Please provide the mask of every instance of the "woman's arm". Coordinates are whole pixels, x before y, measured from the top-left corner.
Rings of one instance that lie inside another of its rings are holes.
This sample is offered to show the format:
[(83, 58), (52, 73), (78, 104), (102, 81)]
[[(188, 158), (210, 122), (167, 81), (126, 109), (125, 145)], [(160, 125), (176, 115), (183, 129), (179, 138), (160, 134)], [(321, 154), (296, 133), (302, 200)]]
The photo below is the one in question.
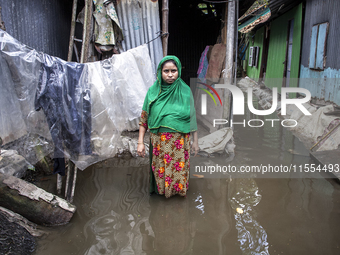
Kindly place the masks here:
[(199, 151), (198, 141), (198, 137), (197, 132), (196, 130), (194, 133), (193, 131), (193, 141), (191, 149), (192, 149), (192, 151), (196, 154), (193, 156), (196, 156)]
[(144, 126), (140, 125), (139, 128), (139, 136), (138, 141), (137, 152), (139, 156), (145, 157), (145, 151), (144, 138), (146, 130), (146, 128)]
[(138, 140), (137, 153), (138, 155), (143, 157), (145, 156), (145, 152), (144, 137), (148, 127), (147, 122), (148, 116), (147, 112), (143, 110), (141, 114), (141, 118), (139, 124), (139, 136)]

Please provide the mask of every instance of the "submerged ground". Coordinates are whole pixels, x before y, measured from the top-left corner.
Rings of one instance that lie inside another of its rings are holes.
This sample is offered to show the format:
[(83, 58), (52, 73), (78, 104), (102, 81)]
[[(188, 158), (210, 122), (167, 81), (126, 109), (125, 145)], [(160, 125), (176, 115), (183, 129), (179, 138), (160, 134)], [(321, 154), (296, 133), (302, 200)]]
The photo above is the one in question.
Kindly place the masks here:
[[(191, 178), (189, 192), (186, 198), (176, 196), (169, 199), (156, 195), (150, 196), (148, 192), (148, 166), (144, 165), (139, 166), (131, 164), (128, 159), (111, 159), (92, 166), (85, 170), (79, 172), (74, 200), (77, 210), (70, 224), (51, 229), (49, 235), (38, 240), (38, 248), (34, 254), (151, 254), (213, 254), (297, 254), (301, 255), (340, 254), (340, 236), (337, 229), (340, 224), (340, 183), (329, 174), (319, 173), (307, 174), (303, 173), (272, 176), (268, 178), (259, 174), (248, 174), (241, 178), (231, 178), (227, 175), (223, 176), (212, 175), (211, 178)], [(196, 158), (198, 163), (207, 165), (216, 163), (237, 166), (271, 164), (288, 166), (309, 164), (313, 163), (304, 145), (287, 130), (280, 125), (252, 128), (248, 126), (236, 125), (234, 131), (235, 145), (235, 158), (230, 162), (226, 162), (224, 158)], [(274, 115), (266, 117), (278, 118)]]

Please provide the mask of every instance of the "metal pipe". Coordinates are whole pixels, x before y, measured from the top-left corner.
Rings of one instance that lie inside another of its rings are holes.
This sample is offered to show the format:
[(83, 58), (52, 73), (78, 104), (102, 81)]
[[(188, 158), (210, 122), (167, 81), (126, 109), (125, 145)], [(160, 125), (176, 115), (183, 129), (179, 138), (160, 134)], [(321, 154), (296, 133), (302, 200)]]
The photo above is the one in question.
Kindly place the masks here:
[(162, 5), (162, 30), (163, 34), (165, 34), (162, 38), (163, 53), (163, 57), (167, 56), (168, 48), (168, 36), (169, 38), (168, 30), (169, 12), (169, 4), (168, 0), (163, 0)]
[(76, 22), (76, 18), (77, 4), (77, 0), (74, 0), (73, 3), (72, 13), (71, 28), (70, 35), (69, 48), (67, 61), (69, 62), (72, 61), (73, 49), (74, 42), (74, 38)]
[(227, 84), (232, 84), (233, 77), (234, 51), (235, 30), (235, 3), (235, 1), (228, 2), (228, 19), (227, 26), (226, 55), (225, 76)]
[[(230, 85), (232, 84), (233, 78), (234, 51), (235, 29), (235, 3), (236, 2), (232, 1), (228, 3), (228, 16), (227, 27), (226, 52), (225, 71), (224, 76), (225, 80), (225, 84)], [(229, 90), (225, 89), (224, 92), (223, 116), (223, 118), (228, 120), (229, 122), (227, 123), (230, 123), (231, 101), (231, 95)]]

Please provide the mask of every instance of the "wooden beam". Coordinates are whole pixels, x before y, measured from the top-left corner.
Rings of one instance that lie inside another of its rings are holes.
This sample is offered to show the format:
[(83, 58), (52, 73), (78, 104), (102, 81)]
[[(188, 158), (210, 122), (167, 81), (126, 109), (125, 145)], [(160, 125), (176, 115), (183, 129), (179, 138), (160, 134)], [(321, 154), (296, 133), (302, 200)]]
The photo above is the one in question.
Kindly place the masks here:
[(92, 9), (93, 1), (91, 0), (85, 0), (85, 9), (84, 18), (83, 31), (82, 46), (80, 62), (82, 63), (86, 63), (88, 60), (88, 56), (89, 48), (91, 40), (90, 36), (91, 32), (92, 20)]
[(73, 0), (72, 18), (71, 23), (70, 39), (69, 44), (69, 48), (67, 61), (70, 62), (72, 61), (73, 50), (75, 29), (76, 24), (76, 20), (77, 4), (77, 0)]
[(11, 176), (0, 174), (0, 205), (8, 209), (21, 215), (31, 221), (37, 224), (51, 226), (56, 225), (60, 225), (68, 223), (76, 210), (76, 207), (65, 200), (38, 187), (21, 179)]
[(162, 5), (162, 31), (164, 35), (165, 36), (162, 36), (163, 55), (163, 57), (167, 56), (168, 50), (168, 40), (169, 34), (168, 30), (169, 16), (169, 4), (168, 0), (163, 0)]

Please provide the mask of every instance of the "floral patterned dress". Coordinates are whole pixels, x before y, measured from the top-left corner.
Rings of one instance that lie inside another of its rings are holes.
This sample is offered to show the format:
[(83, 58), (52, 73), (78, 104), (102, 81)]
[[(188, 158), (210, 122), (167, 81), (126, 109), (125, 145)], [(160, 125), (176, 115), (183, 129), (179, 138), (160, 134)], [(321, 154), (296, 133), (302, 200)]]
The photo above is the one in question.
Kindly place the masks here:
[[(156, 183), (158, 193), (168, 198), (173, 195), (178, 194), (185, 197), (189, 184), (190, 153), (190, 133), (185, 134), (177, 132), (167, 132), (163, 133), (150, 133), (151, 145), (150, 154), (152, 153), (151, 163), (151, 167)], [(147, 121), (148, 115), (146, 111), (142, 111), (141, 118), (139, 125), (143, 125), (146, 129), (148, 128)]]

